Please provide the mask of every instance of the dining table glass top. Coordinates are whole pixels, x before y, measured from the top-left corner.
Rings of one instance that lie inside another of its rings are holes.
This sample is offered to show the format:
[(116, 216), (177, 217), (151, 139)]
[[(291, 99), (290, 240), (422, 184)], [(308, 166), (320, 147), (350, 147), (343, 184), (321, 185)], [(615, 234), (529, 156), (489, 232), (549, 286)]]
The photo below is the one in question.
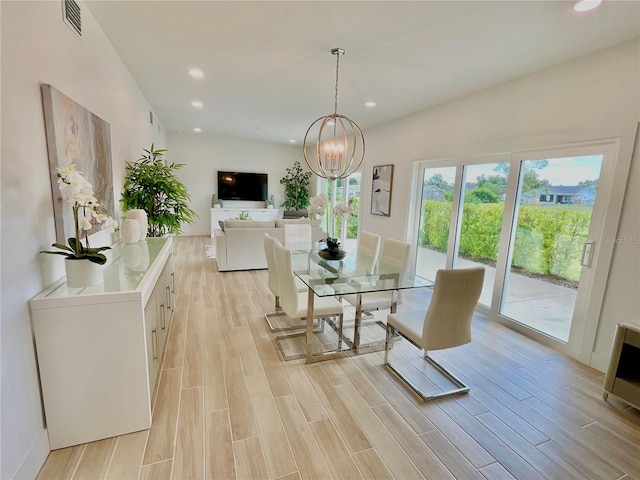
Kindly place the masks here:
[(316, 248), (311, 250), (298, 250), (292, 252), (292, 260), (294, 273), (319, 297), (385, 291), (389, 291), (423, 287), (433, 287), (433, 282), (381, 262), (377, 263), (369, 256), (353, 253), (341, 260), (326, 260), (320, 257)]

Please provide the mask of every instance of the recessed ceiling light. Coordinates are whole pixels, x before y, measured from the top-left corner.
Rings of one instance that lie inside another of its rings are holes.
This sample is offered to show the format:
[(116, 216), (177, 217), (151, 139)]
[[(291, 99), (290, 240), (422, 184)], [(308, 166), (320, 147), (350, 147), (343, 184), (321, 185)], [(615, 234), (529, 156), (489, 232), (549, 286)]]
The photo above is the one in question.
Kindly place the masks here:
[(292, 139), (291, 140), (290, 138), (289, 143), (296, 143), (296, 140)]
[(371, 101), (367, 101), (365, 104), (365, 106), (370, 107), (374, 107), (376, 106), (376, 102)]
[(574, 5), (574, 10), (577, 12), (584, 12), (592, 10), (596, 8), (602, 4), (602, 0), (581, 0)]
[(335, 122), (332, 120), (331, 120), (327, 122), (327, 125), (335, 125)]
[(189, 75), (193, 77), (194, 78), (200, 79), (204, 78), (204, 74), (202, 70), (194, 68), (193, 68), (189, 70)]
[(193, 131), (197, 133), (201, 133), (202, 131), (202, 129), (198, 127), (194, 128)]
[(203, 108), (203, 103), (200, 101), (196, 100), (191, 102), (191, 105), (196, 108), (201, 109)]

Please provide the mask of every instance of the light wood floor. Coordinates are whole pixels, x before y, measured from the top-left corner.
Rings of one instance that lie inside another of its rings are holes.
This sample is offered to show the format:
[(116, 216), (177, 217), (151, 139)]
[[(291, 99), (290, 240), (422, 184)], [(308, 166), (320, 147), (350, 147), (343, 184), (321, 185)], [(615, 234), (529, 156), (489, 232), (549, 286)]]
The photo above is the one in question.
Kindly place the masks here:
[[(207, 261), (203, 253), (208, 237), (179, 237), (175, 244), (178, 299), (154, 407), (152, 429), (51, 452), (38, 479), (227, 479), (368, 478), (426, 479), (640, 479), (640, 413), (615, 399), (606, 404), (601, 397), (602, 374), (481, 317), (474, 320), (472, 344), (434, 355), (472, 387), (469, 394), (423, 404), (382, 365), (382, 353), (372, 353), (307, 366), (300, 361), (282, 361), (262, 314), (273, 309), (273, 299), (265, 285), (266, 271), (218, 273), (215, 261)], [(418, 352), (399, 341), (392, 353), (400, 366), (413, 372), (415, 379), (436, 390), (443, 381), (426, 368)], [(405, 296), (401, 309), (414, 307), (426, 298), (423, 290)]]

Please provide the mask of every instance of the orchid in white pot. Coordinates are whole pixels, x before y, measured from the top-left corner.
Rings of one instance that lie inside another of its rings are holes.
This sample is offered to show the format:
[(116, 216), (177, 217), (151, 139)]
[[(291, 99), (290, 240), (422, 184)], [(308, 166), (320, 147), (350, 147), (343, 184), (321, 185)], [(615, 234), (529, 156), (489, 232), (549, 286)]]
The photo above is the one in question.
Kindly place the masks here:
[(75, 237), (68, 238), (68, 245), (57, 243), (52, 244), (53, 247), (60, 249), (60, 251), (41, 251), (41, 253), (61, 255), (70, 260), (87, 260), (99, 265), (105, 264), (107, 260), (106, 256), (101, 252), (110, 249), (110, 246), (91, 248), (89, 244), (89, 232), (95, 223), (102, 224), (102, 229), (107, 229), (112, 233), (117, 230), (119, 226), (118, 222), (109, 216), (100, 212), (101, 205), (94, 196), (93, 188), (85, 176), (77, 170), (75, 163), (65, 167), (59, 167), (57, 170), (58, 184), (64, 201), (72, 206), (75, 230)]

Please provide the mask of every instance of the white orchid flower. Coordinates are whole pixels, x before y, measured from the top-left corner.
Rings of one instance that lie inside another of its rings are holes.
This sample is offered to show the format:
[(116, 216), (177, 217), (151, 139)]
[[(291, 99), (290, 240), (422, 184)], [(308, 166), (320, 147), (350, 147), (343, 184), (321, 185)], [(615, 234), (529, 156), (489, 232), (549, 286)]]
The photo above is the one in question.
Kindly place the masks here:
[(79, 215), (78, 221), (79, 225), (82, 230), (91, 230), (91, 229), (93, 225), (91, 221), (91, 217), (80, 217)]
[(118, 221), (110, 217), (107, 217), (104, 222), (102, 226), (102, 229), (108, 229), (110, 233), (114, 233), (115, 231), (119, 229), (119, 225)]

